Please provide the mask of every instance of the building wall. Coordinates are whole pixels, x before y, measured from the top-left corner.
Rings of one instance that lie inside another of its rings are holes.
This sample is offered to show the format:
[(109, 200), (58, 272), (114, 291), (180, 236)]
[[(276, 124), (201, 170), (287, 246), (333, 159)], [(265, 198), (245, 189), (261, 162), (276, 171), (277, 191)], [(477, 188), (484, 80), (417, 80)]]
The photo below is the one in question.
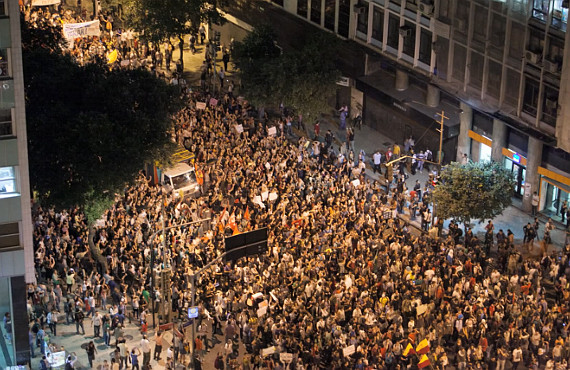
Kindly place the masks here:
[(0, 211), (0, 266), (1, 294), (4, 298), (0, 303), (2, 309), (11, 312), (13, 332), (9, 334), (11, 339), (8, 343), (8, 357), (4, 351), (0, 357), (1, 366), (6, 367), (18, 364), (25, 364), (29, 358), (29, 350), (27, 337), (26, 292), (25, 282), (35, 282), (32, 236), (33, 232), (31, 216), (30, 190), (28, 168), (27, 140), (20, 26), (20, 14), (18, 0), (6, 0), (0, 3)]

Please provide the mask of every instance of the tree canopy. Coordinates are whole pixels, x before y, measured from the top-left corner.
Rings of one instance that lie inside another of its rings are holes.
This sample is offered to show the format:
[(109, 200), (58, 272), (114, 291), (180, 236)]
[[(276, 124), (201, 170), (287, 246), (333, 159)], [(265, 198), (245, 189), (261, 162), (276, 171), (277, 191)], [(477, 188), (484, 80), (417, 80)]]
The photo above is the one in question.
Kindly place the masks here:
[(26, 37), (42, 35), (37, 29), (32, 33), (24, 30), (23, 50), (30, 175), (31, 185), (42, 204), (59, 208), (78, 206), (83, 207), (90, 222), (100, 216), (101, 212), (126, 185), (132, 182), (148, 162), (167, 161), (175, 146), (170, 139), (170, 132), (173, 126), (172, 116), (181, 106), (178, 90), (144, 70), (109, 70), (102, 62), (80, 66), (69, 56), (64, 54), (56, 47), (36, 47), (42, 43)]
[(491, 219), (502, 213), (502, 211), (512, 203), (512, 196), (514, 189), (514, 178), (512, 173), (496, 162), (470, 162), (464, 165), (453, 161), (449, 166), (444, 167), (440, 175), (440, 183), (433, 192), (433, 198), (436, 205), (436, 216), (446, 219), (453, 218), (460, 222), (469, 222), (475, 219), (482, 221), (486, 219)]
[(336, 60), (338, 40), (334, 35), (324, 32), (317, 32), (309, 36), (301, 47), (295, 50), (282, 52), (275, 42), (275, 34), (271, 26), (264, 25), (254, 29), (244, 40), (236, 45), (234, 60), (241, 73), (245, 94), (253, 104), (261, 106), (277, 105), (282, 102), (287, 106), (302, 114), (309, 120), (315, 118), (328, 109), (327, 100), (334, 93), (340, 73), (336, 67)]

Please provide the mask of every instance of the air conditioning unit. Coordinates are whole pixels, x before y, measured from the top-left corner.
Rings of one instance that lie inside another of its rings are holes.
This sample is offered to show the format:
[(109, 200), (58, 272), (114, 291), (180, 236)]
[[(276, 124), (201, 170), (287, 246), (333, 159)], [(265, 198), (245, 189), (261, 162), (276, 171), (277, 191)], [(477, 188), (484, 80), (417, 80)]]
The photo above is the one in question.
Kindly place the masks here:
[(540, 58), (539, 54), (535, 53), (531, 51), (526, 51), (525, 55), (525, 59), (529, 62), (535, 64), (536, 64), (539, 62)]
[(420, 3), (419, 6), (419, 11), (425, 15), (431, 16), (433, 14), (433, 10), (434, 6), (431, 4)]
[(556, 100), (547, 98), (545, 102), (545, 105), (547, 109), (552, 110), (557, 110), (557, 108), (558, 104)]
[(546, 71), (550, 73), (558, 73), (559, 67), (558, 63), (548, 60), (545, 59), (543, 62), (543, 66), (545, 70)]
[(411, 35), (412, 33), (412, 29), (408, 26), (402, 26), (401, 28), (400, 26), (399, 32), (402, 37), (407, 37)]
[(354, 7), (354, 13), (359, 14), (364, 14), (367, 6), (362, 4), (355, 4)]
[(455, 28), (462, 31), (465, 31), (466, 25), (464, 20), (456, 19), (455, 22)]

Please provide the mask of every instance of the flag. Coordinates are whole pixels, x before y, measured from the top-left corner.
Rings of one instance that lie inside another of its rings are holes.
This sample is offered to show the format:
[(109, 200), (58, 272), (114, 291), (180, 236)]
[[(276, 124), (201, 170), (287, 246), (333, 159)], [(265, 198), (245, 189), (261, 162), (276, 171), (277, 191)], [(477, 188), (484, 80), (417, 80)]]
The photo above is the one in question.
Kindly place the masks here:
[(226, 208), (224, 208), (222, 212), (220, 214), (218, 220), (218, 226), (220, 233), (223, 233), (225, 227), (224, 220), (223, 220), (226, 213)]
[(431, 365), (429, 358), (424, 354), (421, 358), (419, 363), (418, 364), (418, 368), (420, 368), (420, 369), (428, 366)]
[(112, 64), (113, 63), (117, 60), (118, 56), (118, 51), (115, 49), (109, 53), (107, 57), (108, 61), (108, 64)]
[(239, 234), (239, 230), (237, 225), (236, 223), (235, 212), (232, 212), (232, 215), (231, 215), (228, 223), (233, 232), (232, 236), (233, 235), (235, 235)]
[(407, 357), (410, 354), (415, 354), (415, 351), (413, 347), (409, 342), (408, 344), (404, 351), (403, 352), (403, 356)]
[(426, 340), (428, 339), (423, 339), (418, 345), (416, 348), (417, 355), (418, 354), (425, 354), (429, 352), (430, 351), (429, 342)]
[(416, 334), (415, 332), (411, 332), (408, 336), (408, 338), (411, 342), (415, 344), (416, 340)]
[(244, 219), (248, 221), (250, 221), (250, 214), (248, 206), (247, 205), (244, 215)]

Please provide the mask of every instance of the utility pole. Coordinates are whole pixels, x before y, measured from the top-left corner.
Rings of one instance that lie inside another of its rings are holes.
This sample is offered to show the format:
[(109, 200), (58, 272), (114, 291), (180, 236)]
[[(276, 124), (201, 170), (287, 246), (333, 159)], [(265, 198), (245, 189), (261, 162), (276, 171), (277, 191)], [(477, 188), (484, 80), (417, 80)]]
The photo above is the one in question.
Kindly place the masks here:
[[(444, 112), (442, 109), (441, 113), (437, 113), (437, 116), (441, 117), (439, 122), (440, 126), (439, 132), (440, 134), (439, 144), (438, 159), (438, 176), (441, 171), (442, 159), (443, 159), (442, 146), (443, 137), (444, 125), (445, 119), (449, 119), (449, 117), (446, 117)], [(436, 213), (436, 204), (432, 199), (433, 204), (432, 223), (432, 227), (434, 222)]]

